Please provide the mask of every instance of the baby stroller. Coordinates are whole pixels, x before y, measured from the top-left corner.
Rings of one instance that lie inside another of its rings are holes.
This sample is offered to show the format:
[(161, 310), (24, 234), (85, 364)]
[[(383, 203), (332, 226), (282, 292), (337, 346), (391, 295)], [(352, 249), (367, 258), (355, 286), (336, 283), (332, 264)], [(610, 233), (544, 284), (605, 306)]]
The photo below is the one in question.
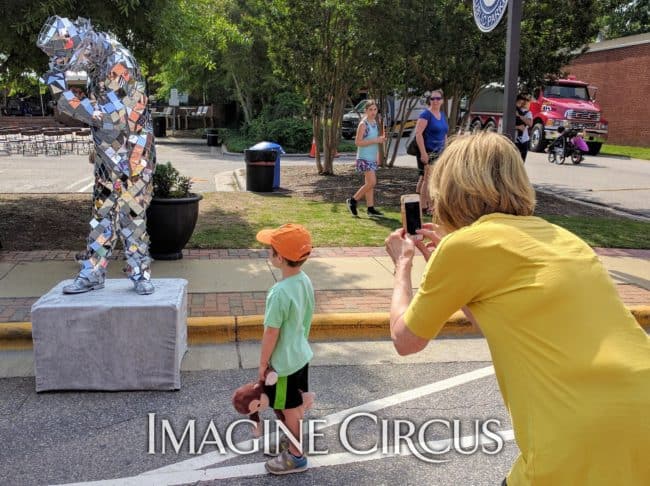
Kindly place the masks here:
[(570, 157), (574, 165), (580, 164), (584, 159), (583, 153), (588, 152), (588, 147), (578, 130), (574, 128), (567, 130), (563, 127), (558, 127), (558, 137), (548, 146), (548, 158), (549, 162), (557, 164), (564, 164), (566, 157)]

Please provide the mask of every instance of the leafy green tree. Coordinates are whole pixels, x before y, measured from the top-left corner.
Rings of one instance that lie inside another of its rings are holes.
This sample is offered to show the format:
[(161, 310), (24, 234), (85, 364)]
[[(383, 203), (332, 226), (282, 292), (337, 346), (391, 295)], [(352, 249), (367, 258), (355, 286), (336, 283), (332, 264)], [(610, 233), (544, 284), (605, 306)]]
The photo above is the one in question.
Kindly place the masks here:
[[(371, 0), (358, 0), (346, 2), (333, 0), (276, 0), (271, 2), (259, 1), (268, 40), (269, 55), (277, 73), (305, 97), (312, 121), (314, 135), (317, 145), (316, 163), (319, 174), (333, 174), (333, 160), (340, 137), (340, 128), (345, 102), (351, 89), (358, 82), (361, 65), (359, 60), (361, 51), (358, 39), (360, 24), (359, 8)], [(324, 161), (320, 162), (319, 135), (323, 135)]]
[(262, 102), (279, 89), (279, 85), (273, 77), (266, 45), (257, 21), (258, 13), (253, 2), (242, 0), (178, 0), (176, 10), (170, 8), (165, 17), (166, 30), (171, 31), (175, 49), (172, 55), (163, 52), (157, 60), (158, 72), (153, 78), (158, 85), (157, 93), (165, 97), (173, 86), (212, 99), (236, 99), (244, 118), (246, 125), (250, 125)]
[[(432, 79), (437, 79), (452, 103), (449, 112), (450, 131), (454, 131), (458, 120), (459, 102), (464, 95), (471, 103), (482, 85), (503, 80), (505, 68), (507, 17), (492, 32), (485, 34), (479, 31), (473, 20), (472, 0), (437, 0), (435, 9), (441, 15), (433, 21), (426, 36), (427, 42), (425, 52), (437, 52), (437, 62), (426, 67), (426, 59), (421, 60)], [(549, 76), (560, 75), (562, 67), (566, 65), (584, 49), (585, 45), (595, 38), (599, 27), (599, 17), (602, 13), (603, 5), (598, 0), (566, 0), (560, 12), (557, 2), (546, 0), (527, 0), (523, 5), (520, 48), (519, 78), (521, 87), (529, 90)]]
[(170, 47), (161, 33), (160, 12), (165, 11), (175, 4), (174, 0), (43, 0), (34, 1), (13, 0), (5, 0), (3, 7), (3, 14), (8, 20), (0, 31), (0, 51), (5, 58), (1, 68), (22, 72), (28, 70), (40, 73), (47, 65), (47, 58), (35, 45), (38, 34), (46, 19), (53, 14), (74, 19), (81, 17), (90, 18), (96, 29), (113, 32), (125, 46), (129, 47), (141, 63), (148, 64), (157, 50)]
[(159, 13), (174, 7), (175, 0), (23, 0), (3, 0), (2, 12), (6, 20), (0, 32), (0, 84), (6, 97), (10, 90), (26, 89), (31, 82), (32, 73), (39, 75), (47, 70), (48, 57), (36, 47), (36, 41), (41, 28), (48, 17), (54, 14), (75, 19), (80, 16), (90, 18), (96, 30), (109, 31), (116, 35), (121, 42), (131, 50), (145, 70), (157, 52), (171, 49), (163, 30)]
[(604, 14), (601, 19), (601, 31), (606, 39), (610, 39), (627, 36), (646, 33), (650, 32), (650, 0), (605, 0)]
[(171, 89), (176, 88), (190, 93), (196, 97), (219, 96), (227, 91), (222, 80), (227, 76), (221, 60), (222, 52), (227, 49), (228, 39), (236, 34), (236, 27), (227, 21), (225, 3), (212, 0), (181, 0), (161, 13), (161, 21), (164, 31), (168, 33), (168, 40), (175, 48), (170, 51), (159, 51), (154, 59), (156, 73), (151, 77), (155, 84), (157, 96), (167, 98)]

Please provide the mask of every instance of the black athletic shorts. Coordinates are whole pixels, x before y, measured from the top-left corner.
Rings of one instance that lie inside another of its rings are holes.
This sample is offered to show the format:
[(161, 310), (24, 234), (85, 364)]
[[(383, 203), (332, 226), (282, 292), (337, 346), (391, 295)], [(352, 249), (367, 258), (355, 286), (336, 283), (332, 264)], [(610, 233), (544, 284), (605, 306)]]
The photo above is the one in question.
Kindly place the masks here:
[(423, 176), (425, 171), (425, 165), (433, 165), (440, 155), (440, 152), (428, 152), (429, 158), (428, 164), (423, 164), (419, 156), (416, 157), (418, 172), (419, 176)]
[(295, 408), (303, 405), (302, 392), (309, 392), (308, 381), (308, 362), (304, 367), (289, 376), (279, 377), (277, 383), (272, 386), (266, 386), (265, 391), (269, 398), (270, 407), (276, 410), (282, 410)]

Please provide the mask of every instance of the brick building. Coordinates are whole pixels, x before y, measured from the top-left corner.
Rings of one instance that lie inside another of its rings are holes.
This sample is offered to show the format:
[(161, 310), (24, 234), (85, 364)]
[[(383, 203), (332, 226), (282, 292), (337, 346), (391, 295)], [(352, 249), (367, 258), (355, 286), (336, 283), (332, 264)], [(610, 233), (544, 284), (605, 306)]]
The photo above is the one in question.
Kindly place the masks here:
[(601, 106), (605, 118), (609, 124), (609, 136), (608, 141), (614, 144), (650, 147), (650, 33), (609, 40), (590, 44), (588, 51), (578, 57), (565, 68), (567, 73), (598, 88), (596, 99)]

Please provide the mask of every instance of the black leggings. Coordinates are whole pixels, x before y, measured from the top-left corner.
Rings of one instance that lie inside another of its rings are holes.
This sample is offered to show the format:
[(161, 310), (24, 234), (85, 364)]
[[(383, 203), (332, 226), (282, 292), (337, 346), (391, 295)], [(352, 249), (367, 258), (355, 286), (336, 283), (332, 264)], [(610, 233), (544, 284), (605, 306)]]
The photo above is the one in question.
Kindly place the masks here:
[(529, 142), (525, 142), (521, 143), (522, 142), (518, 142), (515, 144), (519, 151), (521, 155), (523, 161), (525, 162), (527, 154), (529, 147)]

